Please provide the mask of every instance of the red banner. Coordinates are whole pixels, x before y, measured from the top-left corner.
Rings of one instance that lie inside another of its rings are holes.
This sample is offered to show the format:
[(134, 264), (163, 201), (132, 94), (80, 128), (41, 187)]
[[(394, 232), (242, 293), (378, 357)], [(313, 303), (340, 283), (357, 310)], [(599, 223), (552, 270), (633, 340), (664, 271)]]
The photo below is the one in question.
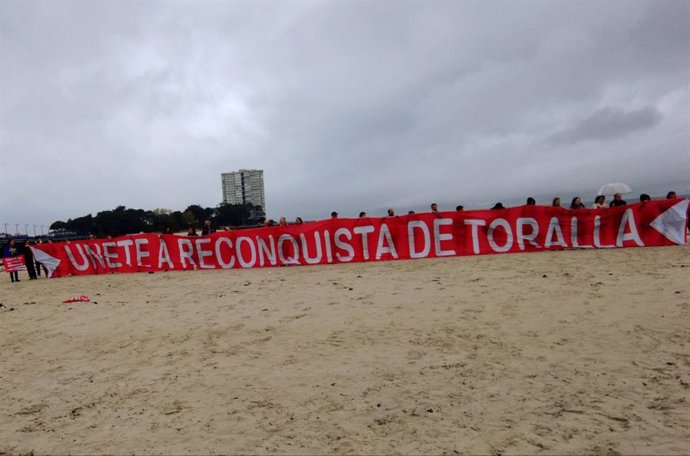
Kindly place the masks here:
[(220, 232), (201, 237), (149, 234), (130, 235), (114, 239), (47, 244), (32, 247), (36, 259), (47, 267), (51, 276), (150, 271), (245, 268), (291, 265), (306, 265), (507, 253), (532, 252), (565, 249), (655, 246), (685, 244), (690, 199), (654, 201), (616, 208), (591, 210), (571, 210), (541, 206), (524, 206), (499, 210), (429, 213), (380, 218), (334, 219), (295, 225)]
[(26, 270), (24, 258), (23, 256), (18, 256), (14, 257), (3, 258), (2, 261), (6, 272), (11, 272), (23, 270)]

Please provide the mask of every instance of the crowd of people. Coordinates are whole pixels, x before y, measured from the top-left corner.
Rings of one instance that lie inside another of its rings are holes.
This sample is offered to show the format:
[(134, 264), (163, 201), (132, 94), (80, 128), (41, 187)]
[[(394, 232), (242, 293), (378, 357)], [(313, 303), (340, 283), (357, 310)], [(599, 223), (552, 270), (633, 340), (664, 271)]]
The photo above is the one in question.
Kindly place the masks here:
[[(38, 239), (34, 241), (28, 240), (24, 242), (18, 242), (14, 239), (11, 239), (7, 245), (2, 250), (3, 258), (12, 258), (23, 257), (24, 261), (24, 264), (30, 280), (35, 280), (41, 277), (41, 272), (43, 271), (47, 278), (47, 271), (42, 264), (35, 260), (33, 253), (30, 247), (34, 245), (38, 245), (42, 244), (42, 240)], [(9, 271), (11, 283), (20, 282), (18, 271)]]
[[(21, 243), (12, 238), (4, 247), (1, 252), (3, 258), (10, 258), (23, 257), (25, 266), (30, 280), (40, 279), (42, 270), (47, 277), (47, 269), (34, 258), (31, 245), (39, 245), (43, 242), (39, 237), (34, 240), (27, 240)], [(628, 205), (620, 193), (615, 193), (609, 203), (604, 195), (597, 195), (590, 209), (598, 209), (613, 208)], [(265, 227), (276, 226), (299, 225), (305, 223), (301, 217), (296, 217), (293, 223), (288, 222), (286, 217), (282, 216), (277, 223), (271, 219), (264, 219), (261, 225)], [(566, 209), (575, 210), (587, 209), (580, 196), (573, 198), (570, 206)], [(204, 221), (200, 235), (204, 236), (216, 232), (210, 219)], [(565, 208), (562, 204), (560, 197), (554, 197), (550, 206), (554, 207)], [(11, 271), (10, 276), (11, 282), (20, 282), (18, 271)], [(200, 236), (195, 227), (190, 226), (186, 236)], [(639, 201), (643, 203), (651, 200), (650, 195), (644, 193), (639, 196)], [(439, 213), (439, 208), (437, 203), (430, 203), (430, 213)], [(525, 206), (536, 206), (536, 199), (528, 196)], [(497, 210), (506, 209), (501, 202), (497, 202), (490, 210)], [(671, 191), (666, 194), (666, 199), (677, 199), (676, 191)], [(392, 217), (396, 216), (394, 208), (388, 208), (386, 217)], [(337, 219), (340, 214), (334, 210), (330, 215), (330, 219)], [(359, 219), (368, 217), (367, 213), (363, 211), (358, 214)], [(464, 206), (457, 205), (455, 211), (464, 211)], [(170, 229), (166, 228), (162, 234), (174, 234)], [(411, 210), (407, 214), (414, 214), (415, 212)], [(95, 239), (92, 234), (88, 239)], [(226, 230), (231, 229), (226, 226)]]
[[(615, 193), (610, 203), (606, 203), (606, 196), (602, 195), (597, 195), (591, 209), (600, 209), (612, 207), (618, 207), (627, 205), (627, 203), (622, 197), (622, 193)], [(581, 197), (578, 196), (573, 198), (571, 204), (567, 209), (575, 210), (580, 209), (586, 209), (587, 207), (583, 202)], [(281, 216), (278, 223), (271, 219), (264, 219), (263, 226), (274, 226), (278, 225), (282, 226), (290, 224), (284, 216)], [(567, 208), (562, 205), (560, 197), (554, 197), (550, 206), (555, 207)], [(526, 201), (525, 205), (529, 206), (533, 206), (537, 205), (535, 198), (529, 196)], [(639, 202), (651, 201), (650, 195), (644, 193), (639, 196)], [(439, 213), (438, 203), (431, 203), (430, 208), (430, 213)], [(490, 210), (500, 210), (506, 208), (501, 202), (497, 202)], [(676, 199), (678, 194), (674, 191), (669, 191), (666, 196), (666, 199)], [(386, 217), (392, 217), (396, 215), (394, 208), (388, 208)], [(331, 220), (339, 218), (339, 212), (333, 211), (330, 215)], [(297, 217), (292, 224), (298, 225), (304, 223), (301, 217)], [(367, 213), (363, 211), (358, 214), (359, 219), (368, 217)], [(455, 211), (464, 211), (464, 205), (457, 205)], [(413, 214), (416, 212), (411, 210), (407, 214)]]

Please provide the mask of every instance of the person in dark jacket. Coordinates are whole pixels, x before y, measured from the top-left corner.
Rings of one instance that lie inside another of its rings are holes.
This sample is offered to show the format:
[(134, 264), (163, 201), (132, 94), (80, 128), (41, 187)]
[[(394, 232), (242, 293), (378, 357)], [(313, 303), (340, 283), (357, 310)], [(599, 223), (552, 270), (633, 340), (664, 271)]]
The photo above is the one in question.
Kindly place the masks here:
[(572, 201), (570, 207), (571, 210), (584, 209), (587, 207), (582, 203), (582, 201), (580, 197), (574, 197)]
[[(44, 269), (44, 271), (47, 278), (47, 270), (45, 270), (45, 268), (38, 260), (34, 260), (35, 262), (35, 267), (38, 279), (39, 278), (41, 277), (41, 270)], [(42, 240), (41, 238), (37, 238), (36, 242), (35, 240), (35, 245), (41, 245), (43, 241)]]
[[(19, 256), (20, 252), (18, 246), (13, 238), (5, 247), (3, 254), (3, 258), (11, 258)], [(18, 271), (12, 271), (8, 273), (10, 274), (11, 282), (19, 282)]]
[(610, 206), (611, 208), (615, 207), (619, 207), (627, 205), (626, 201), (622, 199), (622, 197), (621, 193), (616, 193), (613, 200), (611, 201)]
[(213, 227), (212, 229), (211, 220), (207, 218), (204, 222), (204, 225), (202, 229), (202, 236), (205, 236), (215, 232), (216, 231)]
[(35, 266), (35, 262), (33, 252), (29, 246), (33, 243), (26, 241), (23, 247), (23, 254), (27, 270), (30, 280), (34, 280), (38, 278), (37, 277)]

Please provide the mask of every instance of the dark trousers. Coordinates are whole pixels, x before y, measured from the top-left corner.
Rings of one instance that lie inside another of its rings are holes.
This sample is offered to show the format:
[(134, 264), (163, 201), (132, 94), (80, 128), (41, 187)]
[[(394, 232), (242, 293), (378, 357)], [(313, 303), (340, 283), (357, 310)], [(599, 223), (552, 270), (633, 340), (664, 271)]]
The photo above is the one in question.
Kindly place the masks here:
[(30, 261), (26, 261), (26, 267), (30, 280), (38, 279), (37, 278), (36, 271), (34, 267), (34, 262), (32, 258)]
[(11, 278), (11, 282), (18, 282), (20, 281), (18, 275), (18, 271), (13, 271), (9, 273)]

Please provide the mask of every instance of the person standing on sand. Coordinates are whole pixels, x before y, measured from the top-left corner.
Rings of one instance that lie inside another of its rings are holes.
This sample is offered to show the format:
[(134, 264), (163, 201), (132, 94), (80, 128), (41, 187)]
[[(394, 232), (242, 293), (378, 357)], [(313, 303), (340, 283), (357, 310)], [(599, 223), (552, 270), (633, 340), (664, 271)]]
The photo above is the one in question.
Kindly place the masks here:
[(622, 197), (621, 193), (615, 193), (614, 198), (610, 204), (610, 207), (618, 207), (627, 205), (626, 201), (622, 199)]
[(595, 201), (592, 207), (592, 209), (596, 209), (607, 208), (609, 207), (605, 200), (605, 196), (603, 195), (597, 195), (595, 199)]
[(582, 202), (580, 197), (574, 197), (572, 201), (570, 207), (571, 210), (584, 209), (586, 208), (584, 204)]
[[(19, 256), (19, 250), (14, 239), (12, 239), (5, 247), (3, 254), (3, 258), (13, 258)], [(9, 272), (12, 283), (20, 281), (18, 274), (18, 270)]]
[[(38, 279), (39, 278), (41, 277), (41, 270), (43, 269), (47, 278), (48, 273), (46, 268), (36, 259), (35, 260), (35, 268), (37, 275)], [(41, 238), (37, 238), (36, 242), (34, 243), (38, 246), (42, 245), (43, 242)]]
[(37, 278), (35, 267), (35, 262), (33, 253), (30, 247), (32, 243), (27, 240), (24, 244), (22, 249), (25, 262), (25, 266), (27, 270), (30, 280), (36, 280)]
[(216, 230), (212, 228), (211, 221), (209, 218), (204, 221), (204, 225), (202, 229), (202, 236), (205, 236), (215, 232)]

